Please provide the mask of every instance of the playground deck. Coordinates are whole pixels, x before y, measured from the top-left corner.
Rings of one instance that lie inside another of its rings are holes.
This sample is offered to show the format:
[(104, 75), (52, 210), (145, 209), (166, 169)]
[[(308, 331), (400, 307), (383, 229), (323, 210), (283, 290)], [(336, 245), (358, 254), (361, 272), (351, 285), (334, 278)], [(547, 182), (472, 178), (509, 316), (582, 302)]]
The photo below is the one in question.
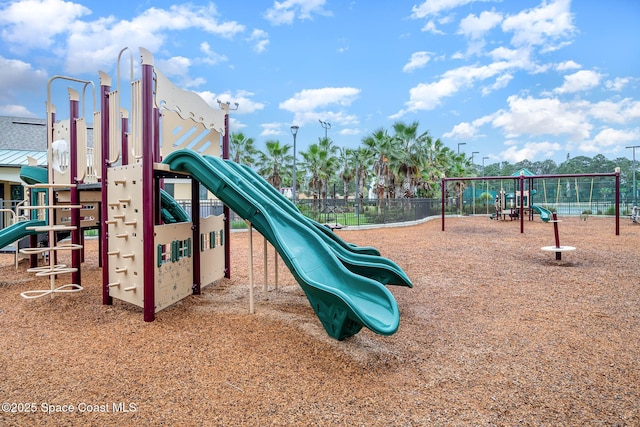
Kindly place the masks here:
[[(301, 290), (282, 263), (279, 268), (279, 291), (274, 290), (273, 247), (268, 247), (269, 289), (266, 299), (262, 292), (263, 272), (262, 237), (254, 235), (256, 315), (248, 314), (248, 232), (232, 233), (232, 278), (206, 288), (200, 296), (188, 297), (158, 314), (155, 323), (142, 322), (141, 308), (117, 300), (113, 306), (101, 306), (101, 277), (97, 262), (97, 240), (87, 240), (82, 293), (30, 301), (20, 298), (20, 292), (49, 285), (26, 271), (26, 262), (16, 272), (11, 255), (2, 255), (0, 273), (0, 393), (4, 403), (36, 403), (37, 413), (0, 412), (0, 425), (570, 425), (640, 425), (640, 346), (640, 264), (637, 253), (640, 225), (622, 220), (620, 236), (614, 236), (614, 219), (590, 217), (587, 221), (564, 217), (559, 230), (562, 243), (578, 248), (557, 262), (540, 248), (554, 243), (553, 225), (537, 220), (527, 224), (524, 235), (513, 222), (490, 221), (485, 217), (448, 219), (445, 233), (437, 220), (410, 227), (364, 230), (346, 229), (336, 231), (349, 242), (374, 245), (399, 264), (414, 282), (414, 288), (390, 287), (402, 313), (398, 333), (387, 338), (365, 330), (341, 343), (327, 336)], [(75, 405), (75, 413), (43, 414), (44, 405)], [(87, 404), (98, 412), (86, 412)]]

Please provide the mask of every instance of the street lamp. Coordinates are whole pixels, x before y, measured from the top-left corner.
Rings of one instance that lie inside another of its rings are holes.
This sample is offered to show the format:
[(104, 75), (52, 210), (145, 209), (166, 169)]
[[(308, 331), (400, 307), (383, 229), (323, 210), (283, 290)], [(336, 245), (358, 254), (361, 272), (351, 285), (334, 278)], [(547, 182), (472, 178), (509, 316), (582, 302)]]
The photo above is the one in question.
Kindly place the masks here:
[(484, 170), (485, 166), (485, 162), (484, 164), (485, 159), (489, 159), (489, 157), (487, 156), (482, 158), (482, 174), (483, 178), (485, 174)]
[(292, 192), (292, 199), (294, 204), (297, 204), (296, 191), (297, 184), (296, 173), (297, 169), (296, 162), (296, 137), (300, 126), (293, 125), (290, 129), (293, 136), (293, 174), (292, 181), (293, 179)]
[(640, 147), (640, 145), (637, 145), (633, 146), (628, 146), (624, 148), (630, 148), (632, 149), (633, 157), (633, 206), (637, 206), (636, 201), (637, 194), (636, 183), (636, 169), (637, 169), (636, 165), (635, 148), (636, 148)]
[(328, 135), (328, 129), (332, 128), (331, 127), (331, 124), (328, 122), (324, 122), (326, 121), (319, 120), (321, 127), (325, 129), (325, 139), (327, 139)]
[(458, 146), (457, 149), (457, 154), (460, 154), (460, 146), (462, 145), (466, 145), (466, 143), (464, 142), (460, 142), (462, 143), (458, 143), (457, 146)]
[(474, 156), (475, 154), (479, 154), (479, 152), (477, 151), (473, 151), (471, 154), (471, 164), (474, 165)]

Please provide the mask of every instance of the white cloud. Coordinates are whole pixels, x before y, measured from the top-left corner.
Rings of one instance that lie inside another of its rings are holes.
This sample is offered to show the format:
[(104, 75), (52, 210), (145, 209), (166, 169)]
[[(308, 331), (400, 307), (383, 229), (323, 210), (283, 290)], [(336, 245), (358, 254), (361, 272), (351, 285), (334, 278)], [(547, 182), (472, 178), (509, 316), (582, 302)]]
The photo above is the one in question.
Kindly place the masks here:
[(272, 136), (283, 135), (284, 133), (285, 132), (281, 129), (288, 125), (286, 125), (281, 123), (265, 123), (260, 125), (263, 129), (261, 133), (260, 132), (260, 136), (264, 136), (267, 137)]
[(631, 82), (631, 79), (627, 77), (621, 78), (622, 77), (617, 77), (613, 80), (608, 80), (605, 82), (605, 86), (608, 90), (615, 91), (622, 91), (622, 90), (627, 84)]
[(555, 98), (524, 98), (514, 95), (508, 98), (509, 111), (501, 111), (497, 113), (492, 123), (494, 127), (501, 128), (508, 138), (513, 138), (522, 135), (565, 135), (572, 140), (583, 140), (588, 138), (593, 125), (588, 122), (586, 113), (580, 109), (572, 108), (570, 104), (565, 104)]
[(46, 49), (52, 46), (55, 36), (72, 31), (75, 21), (81, 17), (91, 13), (89, 8), (76, 3), (59, 0), (22, 0), (9, 3), (0, 10), (0, 23), (4, 27), (1, 34), (3, 40), (11, 44), (28, 49), (36, 48), (41, 49)]
[(454, 126), (451, 131), (443, 134), (443, 138), (461, 139), (459, 140), (469, 139), (473, 138), (476, 134), (478, 130), (477, 127), (470, 123), (466, 122), (462, 122)]
[(14, 91), (29, 91), (44, 86), (48, 78), (48, 74), (45, 70), (33, 69), (31, 64), (15, 59), (10, 59), (0, 56), (0, 102), (9, 100), (12, 98), (4, 99), (3, 94), (10, 93), (14, 93)]
[(258, 53), (262, 53), (262, 52), (266, 51), (267, 47), (270, 43), (270, 41), (268, 37), (268, 33), (263, 30), (258, 29), (254, 29), (251, 35), (247, 40), (251, 42), (255, 42), (254, 46), (254, 50)]
[(25, 107), (21, 105), (16, 105), (11, 104), (7, 105), (0, 105), (0, 115), (6, 116), (23, 117), (33, 118), (38, 117), (38, 115), (30, 111)]
[(465, 66), (450, 70), (443, 74), (440, 80), (430, 83), (421, 83), (410, 89), (410, 99), (405, 104), (406, 108), (391, 116), (390, 119), (396, 119), (401, 117), (408, 112), (423, 110), (431, 110), (437, 107), (441, 103), (442, 99), (453, 95), (463, 88), (471, 86), (474, 82), (484, 80), (495, 76), (505, 72), (510, 69), (518, 66), (518, 64), (513, 64), (506, 61), (501, 61), (481, 66)]
[(413, 5), (411, 17), (415, 19), (421, 19), (430, 16), (437, 15), (441, 12), (456, 8), (476, 1), (489, 1), (487, 0), (425, 0), (421, 5)]
[(507, 61), (514, 67), (525, 69), (531, 69), (535, 66), (531, 58), (531, 49), (524, 47), (522, 48), (512, 49), (500, 46), (494, 49), (487, 54), (495, 61)]
[(217, 94), (209, 91), (197, 92), (209, 105), (215, 108), (218, 108), (218, 100), (224, 103), (230, 102), (234, 109), (234, 103), (238, 103), (238, 107), (237, 110), (233, 110), (233, 115), (249, 114), (261, 110), (265, 109), (265, 104), (254, 100), (252, 98), (255, 94), (252, 92), (244, 90), (239, 90), (235, 93), (227, 92)]
[(421, 31), (426, 32), (428, 32), (439, 35), (444, 35), (445, 33), (437, 28), (435, 23), (432, 19), (425, 24), (421, 30)]
[(202, 60), (203, 63), (210, 65), (216, 65), (222, 62), (225, 62), (229, 59), (224, 55), (219, 54), (211, 49), (210, 45), (206, 42), (202, 42), (200, 45), (200, 51), (206, 56)]
[(356, 128), (347, 128), (340, 130), (338, 133), (341, 135), (348, 136), (359, 135), (362, 133), (360, 129)]
[(614, 151), (618, 151), (619, 147), (621, 147), (636, 142), (640, 139), (640, 129), (636, 128), (635, 129), (621, 130), (610, 128), (606, 128), (601, 131), (590, 141), (585, 141), (579, 145), (580, 150), (587, 152), (598, 153), (604, 153)]
[(500, 158), (515, 163), (525, 160), (529, 160), (537, 158), (552, 158), (556, 153), (562, 149), (562, 147), (559, 143), (543, 141), (545, 142), (531, 142), (525, 143), (523, 147), (519, 147), (514, 143), (505, 150), (500, 153)]
[(412, 54), (410, 59), (408, 63), (403, 67), (403, 72), (411, 72), (417, 69), (423, 68), (431, 59), (430, 53), (425, 51), (419, 51)]
[[(172, 31), (181, 31), (189, 29), (197, 29), (219, 37), (232, 38), (238, 33), (244, 31), (245, 27), (234, 21), (219, 22), (217, 10), (213, 4), (202, 7), (189, 4), (171, 6), (169, 9), (150, 8), (130, 20), (117, 20), (112, 16), (91, 21), (80, 21), (80, 16), (88, 13), (88, 9), (84, 8), (74, 14), (69, 13), (66, 21), (55, 22), (56, 14), (46, 17), (51, 22), (56, 23), (50, 27), (62, 27), (68, 38), (64, 41), (56, 41), (57, 55), (66, 61), (65, 72), (75, 75), (85, 72), (93, 73), (98, 69), (111, 69), (113, 65), (113, 58), (117, 58), (123, 46), (144, 46), (152, 52), (159, 52)], [(12, 43), (18, 43), (9, 36), (19, 34), (23, 36), (31, 32), (35, 35), (32, 39), (41, 40), (38, 44), (29, 47), (45, 47), (55, 42), (52, 38), (55, 34), (33, 28), (19, 21), (7, 23), (12, 33), (3, 32), (6, 41), (8, 36)], [(34, 0), (25, 0), (14, 4), (22, 6)], [(56, 1), (47, 0), (47, 4)], [(29, 25), (37, 24), (29, 21)], [(6, 15), (3, 19), (7, 21)]]
[(603, 122), (622, 124), (631, 122), (631, 121), (640, 119), (640, 101), (636, 101), (629, 98), (615, 101), (602, 101), (595, 103), (585, 103), (588, 113), (593, 117)]
[(264, 13), (264, 18), (269, 21), (272, 25), (291, 24), (296, 18), (300, 20), (311, 19), (313, 14), (327, 16), (331, 16), (332, 12), (324, 10), (324, 6), (327, 0), (284, 0), (280, 2), (276, 0), (271, 8)]
[(554, 89), (554, 93), (573, 93), (590, 89), (599, 85), (602, 74), (589, 70), (580, 70), (573, 74), (565, 76), (563, 85), (561, 87)]
[(556, 0), (549, 2), (544, 1), (541, 5), (537, 7), (523, 11), (515, 15), (506, 17), (502, 24), (502, 29), (506, 32), (513, 32), (513, 36), (511, 41), (514, 46), (546, 45), (555, 40), (566, 37), (574, 32), (573, 19), (570, 9), (571, 0)]
[(500, 23), (503, 19), (502, 14), (491, 11), (484, 11), (478, 16), (471, 14), (461, 20), (460, 25), (459, 33), (464, 35), (472, 39), (480, 39), (488, 31)]
[(483, 87), (481, 92), (484, 97), (490, 93), (508, 86), (509, 82), (513, 79), (513, 75), (508, 73), (499, 76), (492, 85)]
[(576, 69), (580, 69), (581, 65), (572, 60), (568, 60), (563, 62), (556, 65), (555, 69), (558, 71), (564, 71)]
[(350, 105), (359, 95), (360, 89), (349, 87), (328, 87), (319, 89), (306, 89), (296, 93), (293, 97), (286, 100), (279, 104), (279, 108), (296, 113), (299, 112), (307, 112), (326, 107), (330, 105), (337, 105), (341, 107)]

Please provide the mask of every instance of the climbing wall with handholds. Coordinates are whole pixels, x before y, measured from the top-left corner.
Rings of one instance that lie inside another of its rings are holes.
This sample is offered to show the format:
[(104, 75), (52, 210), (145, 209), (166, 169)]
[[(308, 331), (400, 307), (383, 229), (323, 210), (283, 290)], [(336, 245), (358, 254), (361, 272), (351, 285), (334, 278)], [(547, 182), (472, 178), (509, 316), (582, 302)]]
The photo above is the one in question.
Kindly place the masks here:
[(144, 237), (142, 231), (143, 210), (146, 208), (153, 209), (153, 206), (144, 206), (142, 195), (142, 168), (141, 163), (109, 168), (108, 173), (108, 216), (105, 221), (108, 227), (109, 283), (109, 296), (143, 307), (143, 286), (144, 280), (143, 261), (144, 257), (143, 246)]

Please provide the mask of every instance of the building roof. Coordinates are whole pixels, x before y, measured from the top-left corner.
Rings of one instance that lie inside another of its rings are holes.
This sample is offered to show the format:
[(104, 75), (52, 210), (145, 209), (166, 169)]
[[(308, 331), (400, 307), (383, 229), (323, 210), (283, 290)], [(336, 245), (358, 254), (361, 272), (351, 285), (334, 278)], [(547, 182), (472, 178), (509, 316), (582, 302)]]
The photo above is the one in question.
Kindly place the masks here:
[[(28, 164), (27, 156), (35, 158), (38, 165), (47, 165), (47, 120), (38, 118), (24, 118), (8, 116), (0, 116), (0, 166), (19, 166)], [(93, 146), (93, 132), (89, 131), (87, 137), (87, 146)], [(92, 124), (87, 125), (88, 130), (92, 130)]]
[(18, 150), (0, 149), (0, 166), (17, 166), (28, 165), (28, 157), (34, 158), (39, 166), (46, 166), (48, 161), (47, 155), (47, 151), (38, 151)]
[(0, 149), (9, 150), (47, 151), (47, 146), (46, 119), (12, 117), (6, 116), (0, 116)]

